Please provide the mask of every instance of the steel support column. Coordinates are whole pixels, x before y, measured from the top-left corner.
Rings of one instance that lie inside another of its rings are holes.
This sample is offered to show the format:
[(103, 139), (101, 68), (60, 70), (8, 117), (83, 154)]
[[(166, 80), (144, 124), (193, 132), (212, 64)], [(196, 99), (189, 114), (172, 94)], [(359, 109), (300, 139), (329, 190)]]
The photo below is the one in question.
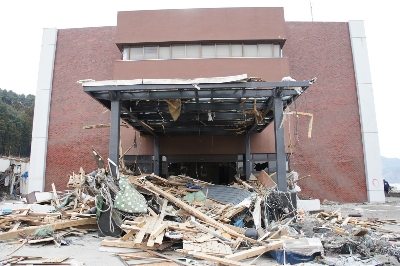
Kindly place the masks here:
[(281, 96), (274, 96), (274, 123), (275, 139), (276, 161), (276, 171), (278, 191), (285, 192), (287, 191), (286, 176), (286, 157), (285, 153), (284, 132), (284, 128), (283, 124), (281, 125), (283, 118), (283, 104)]
[[(114, 92), (116, 93), (112, 93), (113, 100), (112, 98), (111, 103), (111, 113), (110, 118), (111, 122), (110, 129), (109, 154), (109, 158), (117, 165), (118, 168), (119, 164), (119, 152), (120, 130), (120, 109), (121, 105), (120, 101), (119, 92)], [(114, 168), (116, 167), (111, 167), (112, 175), (116, 176), (118, 169)]]
[(154, 153), (153, 166), (153, 170), (154, 174), (159, 176), (160, 161), (159, 150), (159, 137), (155, 136), (154, 139)]
[(252, 164), (250, 146), (250, 134), (246, 133), (245, 136), (245, 164), (244, 162), (245, 168), (246, 180), (249, 180), (251, 173), (252, 168)]

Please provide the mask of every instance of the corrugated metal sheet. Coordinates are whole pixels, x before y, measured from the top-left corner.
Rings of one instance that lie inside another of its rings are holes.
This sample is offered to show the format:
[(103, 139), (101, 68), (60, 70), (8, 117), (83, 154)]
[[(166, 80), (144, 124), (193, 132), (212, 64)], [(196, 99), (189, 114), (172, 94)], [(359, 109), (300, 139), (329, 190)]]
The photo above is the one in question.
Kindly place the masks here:
[(220, 201), (227, 204), (231, 203), (234, 205), (238, 204), (246, 198), (250, 196), (250, 192), (246, 190), (233, 187), (222, 186), (216, 185), (212, 185), (214, 186), (207, 186), (202, 189), (202, 192), (206, 195), (207, 193), (207, 197)]

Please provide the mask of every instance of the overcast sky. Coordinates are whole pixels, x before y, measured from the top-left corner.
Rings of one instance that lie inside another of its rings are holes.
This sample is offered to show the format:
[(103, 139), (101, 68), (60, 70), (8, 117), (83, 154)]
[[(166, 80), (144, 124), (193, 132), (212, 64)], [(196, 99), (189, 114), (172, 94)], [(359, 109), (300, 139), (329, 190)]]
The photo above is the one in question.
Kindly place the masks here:
[(311, 7), (314, 21), (337, 21), (364, 20), (365, 24), (371, 71), (375, 100), (381, 151), (382, 156), (400, 158), (400, 120), (393, 106), (397, 104), (395, 99), (400, 99), (400, 90), (395, 77), (399, 76), (400, 49), (397, 47), (399, 43), (397, 1), (389, 0), (372, 1), (358, 0), (267, 0), (258, 1), (254, 0), (238, 1), (226, 0), (180, 1), (171, 0), (165, 1), (129, 1), (115, 0), (111, 1), (75, 0), (64, 1), (48, 0), (8, 0), (0, 0), (0, 88), (26, 94), (35, 94), (40, 53), (42, 32), (42, 28), (72, 28), (106, 26), (115, 26), (117, 21), (117, 11), (134, 10), (221, 7), (234, 7), (283, 6), (285, 11), (285, 20), (290, 21), (311, 21)]

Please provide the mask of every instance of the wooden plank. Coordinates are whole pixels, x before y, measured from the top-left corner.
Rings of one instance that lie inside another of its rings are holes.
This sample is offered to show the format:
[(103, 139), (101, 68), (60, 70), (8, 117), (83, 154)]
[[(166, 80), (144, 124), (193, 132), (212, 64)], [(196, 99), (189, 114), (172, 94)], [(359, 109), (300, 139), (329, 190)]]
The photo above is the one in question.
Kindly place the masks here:
[(266, 188), (271, 188), (275, 186), (276, 186), (276, 184), (268, 174), (263, 170), (262, 170), (257, 177), (258, 181)]
[[(291, 219), (283, 226), (277, 231), (269, 237), (266, 239), (270, 239), (273, 238), (279, 234), (285, 227), (286, 229), (286, 226), (290, 224), (296, 217), (296, 216)], [(263, 237), (267, 236), (269, 234), (265, 234)], [(261, 241), (261, 239), (258, 240)]]
[(129, 239), (129, 237), (133, 235), (136, 231), (134, 230), (130, 230), (129, 232), (124, 235), (121, 239), (121, 240), (125, 241)]
[(141, 243), (137, 244), (133, 242), (135, 241), (121, 241), (120, 239), (114, 240), (107, 239), (103, 239), (101, 242), (101, 245), (111, 247), (133, 248), (148, 249), (155, 249), (155, 247), (147, 247), (145, 243)]
[(157, 220), (153, 218), (149, 218), (146, 223), (136, 235), (136, 237), (134, 241), (135, 244), (139, 244), (143, 242), (142, 241), (147, 232), (147, 231), (150, 226), (151, 229), (156, 221)]
[(246, 208), (247, 210), (247, 207), (242, 205), (242, 206), (233, 209), (223, 215), (224, 218), (228, 218), (229, 219), (239, 213), (245, 210)]
[(18, 230), (19, 225), (20, 227), (21, 221), (19, 221), (19, 223), (18, 221), (10, 231), (14, 231)]
[(162, 231), (161, 234), (158, 235), (154, 241), (156, 244), (162, 244), (163, 239), (165, 234), (165, 231)]
[(209, 242), (201, 243), (193, 243), (195, 242), (189, 243), (183, 243), (183, 249), (187, 251), (204, 252), (202, 253), (211, 254), (228, 255), (232, 254), (232, 250), (230, 246), (220, 243), (216, 241), (207, 241)]
[(345, 218), (346, 219), (342, 222), (341, 226), (342, 224), (342, 226), (347, 225), (348, 222), (350, 221), (351, 217), (349, 217)]
[(132, 221), (126, 220), (125, 219), (124, 224), (131, 225), (133, 225), (137, 227), (141, 228), (147, 223), (144, 221)]
[(117, 252), (119, 256), (120, 256), (124, 258), (135, 257), (154, 257), (154, 255), (152, 255), (146, 251), (138, 250), (137, 252), (136, 250), (133, 252), (119, 253)]
[(168, 226), (164, 223), (161, 223), (158, 227), (154, 229), (154, 230), (150, 235), (150, 239), (156, 239), (156, 237), (158, 237), (167, 227)]
[(236, 241), (233, 245), (232, 248), (233, 248), (233, 252), (235, 252), (238, 248), (243, 240), (242, 238), (238, 237)]
[(139, 227), (130, 225), (122, 224), (120, 228), (126, 230), (135, 231), (139, 231), (142, 229), (140, 228)]
[(278, 249), (282, 247), (282, 242), (277, 243), (269, 244), (269, 246), (264, 246), (256, 247), (246, 250), (238, 252), (234, 254), (225, 256), (226, 259), (235, 260), (233, 261), (238, 261), (257, 256), (264, 253), (269, 251)]
[(229, 241), (232, 241), (214, 230), (211, 229), (201, 224), (194, 220), (193, 216), (191, 222), (193, 226), (195, 226), (200, 230), (207, 233), (211, 234), (220, 239), (223, 241), (231, 242)]
[(54, 183), (52, 183), (51, 187), (52, 185), (53, 198), (55, 202), (57, 207), (61, 206), (60, 205), (60, 203), (57, 193)]
[[(29, 216), (38, 217), (52, 216), (56, 217), (61, 216), (61, 213), (60, 212), (50, 213), (35, 212), (31, 212), (28, 214), (28, 218)], [(68, 216), (68, 213), (67, 214)]]
[[(159, 226), (162, 224), (165, 215), (168, 202), (168, 200), (164, 198), (163, 203), (159, 216), (156, 221), (152, 227), (152, 228), (149, 227), (150, 231), (151, 230), (149, 239), (147, 243), (147, 246), (154, 246), (155, 241), (155, 237), (164, 230), (166, 229)], [(158, 232), (154, 232), (157, 230), (161, 230), (159, 233)], [(154, 233), (158, 233), (156, 236)]]
[[(58, 230), (71, 227), (72, 226), (76, 226), (94, 224), (98, 225), (97, 224), (96, 218), (87, 218), (83, 219), (73, 220), (61, 221), (50, 225), (54, 230)], [(2, 233), (0, 233), (0, 240), (5, 240), (19, 237), (20, 233), (28, 235), (34, 232), (41, 227), (39, 226), (33, 226), (28, 228), (20, 229), (15, 231), (11, 231)]]

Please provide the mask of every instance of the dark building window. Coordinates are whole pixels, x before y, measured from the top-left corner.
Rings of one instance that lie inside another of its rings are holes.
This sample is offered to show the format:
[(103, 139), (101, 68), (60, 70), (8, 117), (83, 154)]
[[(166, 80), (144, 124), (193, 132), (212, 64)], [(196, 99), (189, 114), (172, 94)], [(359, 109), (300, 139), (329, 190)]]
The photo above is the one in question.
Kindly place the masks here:
[(281, 57), (281, 51), (280, 44), (266, 43), (261, 44), (259, 43), (223, 43), (219, 44), (213, 43), (205, 43), (203, 44), (174, 44), (168, 45), (164, 44), (160, 45), (124, 46), (123, 49), (123, 60), (135, 60), (164, 59), (185, 59), (208, 58), (229, 58), (233, 57), (238, 58), (272, 58)]

